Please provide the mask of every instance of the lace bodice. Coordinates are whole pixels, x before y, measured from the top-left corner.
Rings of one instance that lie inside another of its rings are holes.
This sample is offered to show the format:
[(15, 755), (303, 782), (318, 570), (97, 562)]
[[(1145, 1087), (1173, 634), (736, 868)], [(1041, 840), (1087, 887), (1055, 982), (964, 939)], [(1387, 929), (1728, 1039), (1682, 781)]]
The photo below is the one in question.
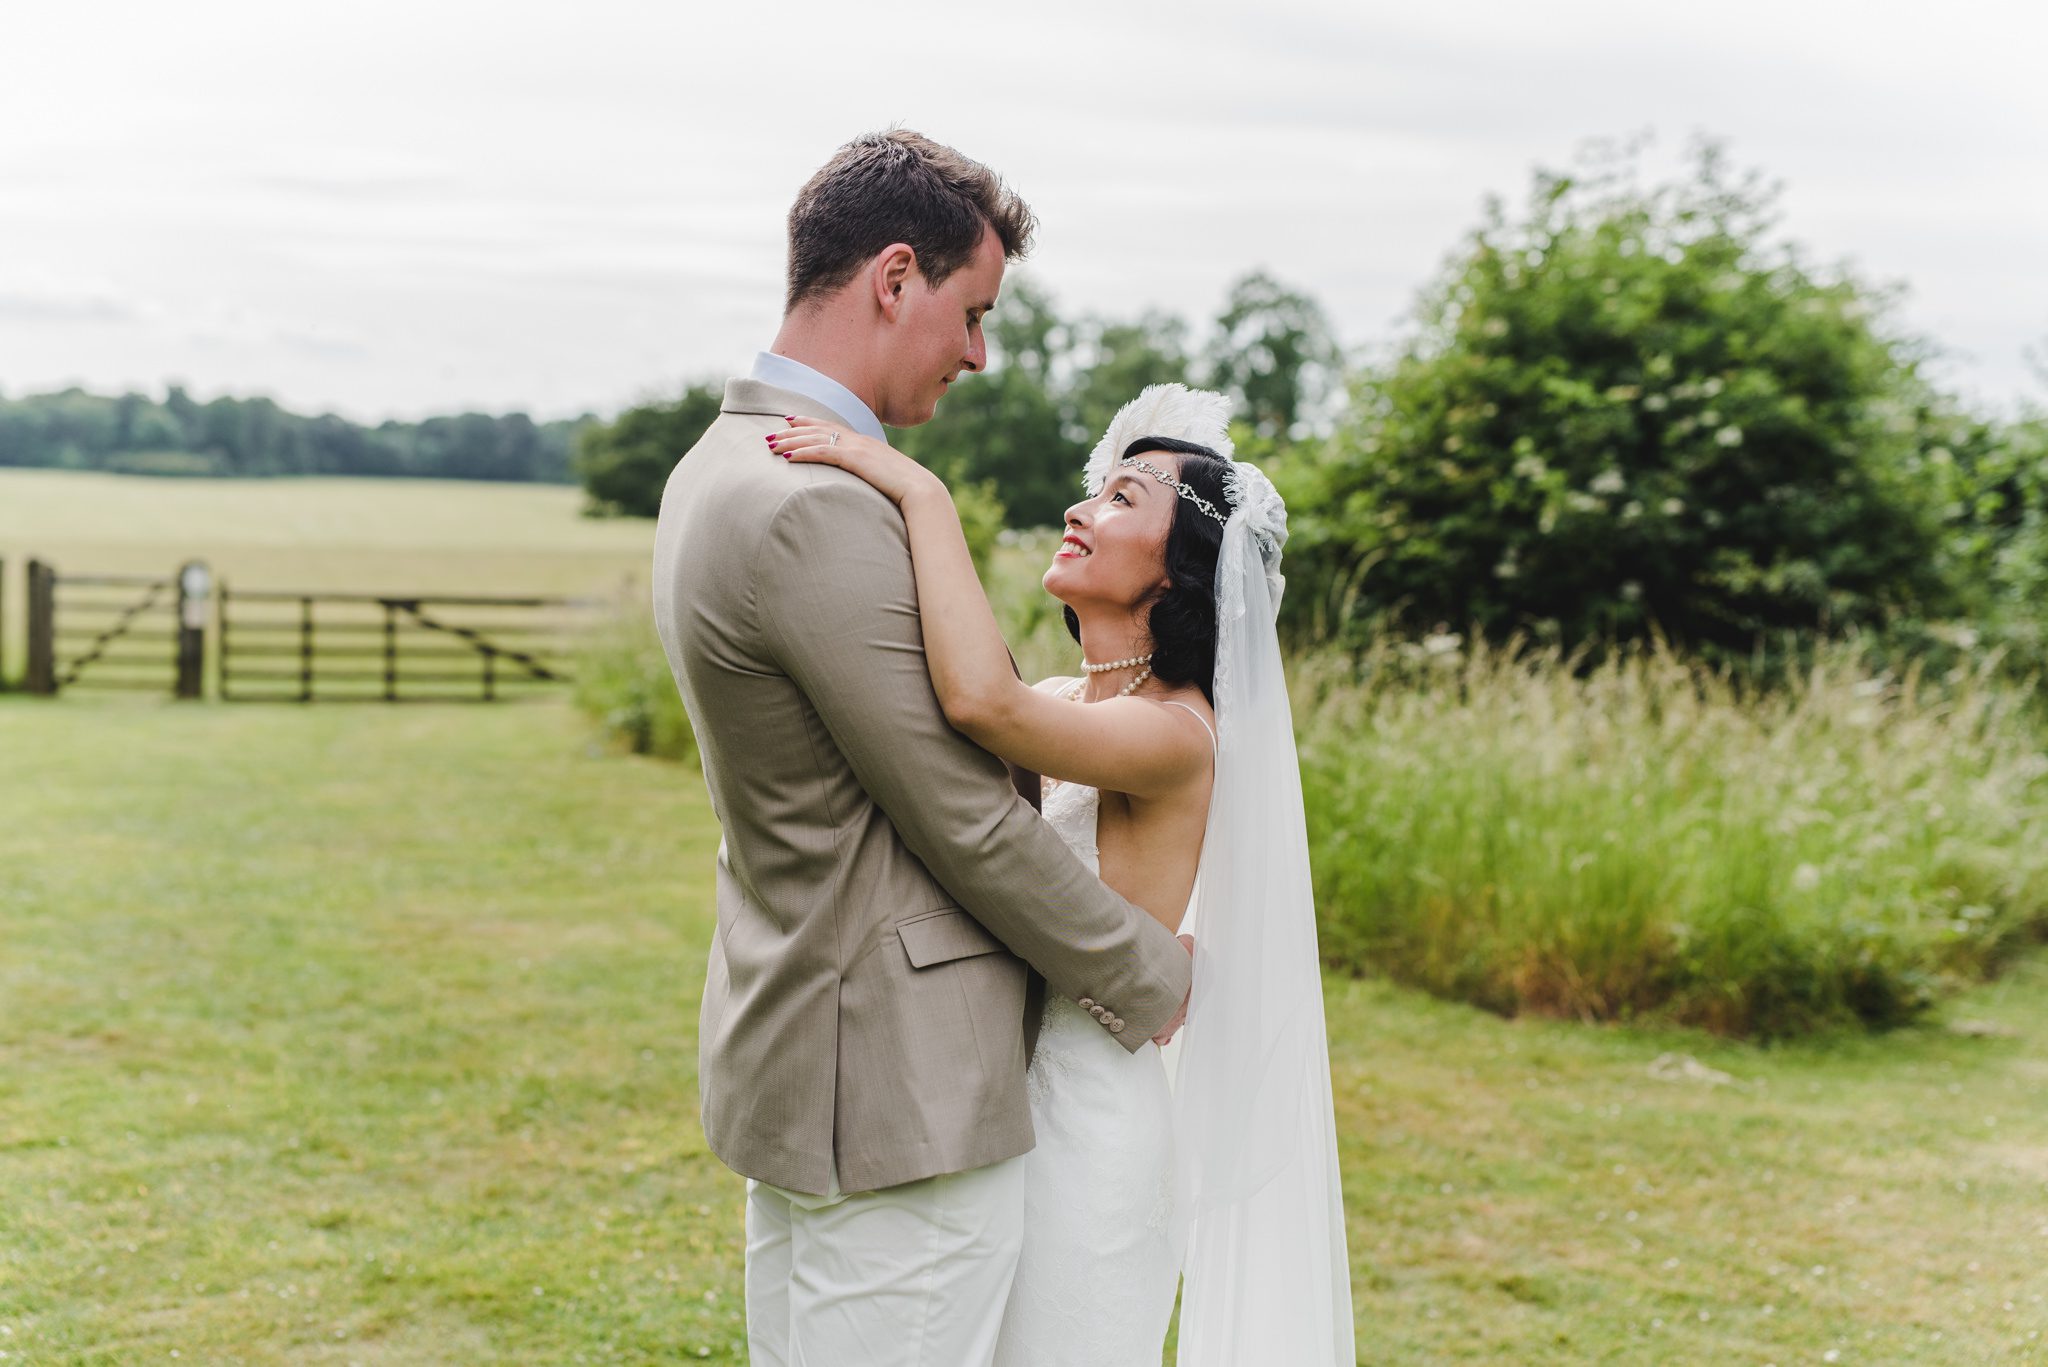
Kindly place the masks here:
[(1099, 853), (1097, 829), (1100, 793), (1096, 788), (1074, 783), (1045, 780), (1042, 789), (1042, 815), (1092, 872), (1099, 873)]

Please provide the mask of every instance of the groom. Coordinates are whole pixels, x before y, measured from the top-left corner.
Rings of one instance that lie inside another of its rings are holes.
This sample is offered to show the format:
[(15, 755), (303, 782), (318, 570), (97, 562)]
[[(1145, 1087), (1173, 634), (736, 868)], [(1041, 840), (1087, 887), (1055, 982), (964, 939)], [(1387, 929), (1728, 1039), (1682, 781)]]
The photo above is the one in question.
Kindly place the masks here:
[(763, 441), (789, 414), (829, 419), (870, 434), (927, 422), (952, 383), (986, 364), (981, 319), (995, 306), (1006, 263), (1028, 250), (1033, 215), (986, 167), (908, 130), (856, 138), (814, 175), (790, 209), (786, 314), (772, 349), (726, 388), (721, 415), (669, 476), (656, 535), (653, 584), (657, 629), (695, 730), (724, 839), (716, 863), (718, 919), (699, 1022), (702, 1127), (714, 1152), (747, 1180), (747, 1303), (752, 1362), (840, 1367), (969, 1367), (990, 1362), (1022, 1236), (1023, 1158), (1034, 1143), (1024, 1075), (1037, 1020), (1026, 1004), (1030, 974), (1085, 1006), (1130, 1050), (1176, 1022), (1190, 983), (1190, 955), (1161, 924), (1099, 883), (1040, 818), (1000, 762), (948, 727), (927, 676), (906, 530), (893, 504), (863, 481), (827, 465), (785, 463)]

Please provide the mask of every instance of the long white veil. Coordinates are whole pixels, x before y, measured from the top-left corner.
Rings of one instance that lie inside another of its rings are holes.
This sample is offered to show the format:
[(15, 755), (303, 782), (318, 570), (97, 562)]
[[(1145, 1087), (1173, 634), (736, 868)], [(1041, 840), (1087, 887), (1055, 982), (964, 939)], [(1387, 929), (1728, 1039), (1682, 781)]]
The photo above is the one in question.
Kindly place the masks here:
[[(1303, 798), (1276, 616), (1284, 581), (1278, 563), (1287, 532), (1285, 504), (1262, 470), (1232, 460), (1228, 514), (1217, 571), (1218, 646), (1214, 688), (1219, 756), (1194, 902), (1185, 926), (1197, 942), (1187, 1023), (1170, 1047), (1182, 1210), (1192, 1221), (1183, 1278), (1178, 1349), (1180, 1367), (1313, 1366), (1355, 1363), (1348, 1261)], [(1170, 385), (1150, 387), (1120, 413), (1089, 461), (1088, 484), (1094, 494), (1129, 441), (1143, 435), (1180, 437), (1231, 455), (1225, 398)]]

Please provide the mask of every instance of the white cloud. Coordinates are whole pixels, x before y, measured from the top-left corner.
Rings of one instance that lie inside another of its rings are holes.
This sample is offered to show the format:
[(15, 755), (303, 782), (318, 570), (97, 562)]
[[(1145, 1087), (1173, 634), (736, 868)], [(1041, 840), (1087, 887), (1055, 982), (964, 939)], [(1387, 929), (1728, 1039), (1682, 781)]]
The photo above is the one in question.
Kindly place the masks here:
[(1534, 164), (1563, 165), (1581, 139), (1655, 128), (1667, 164), (1694, 129), (1728, 137), (1733, 158), (1786, 182), (1785, 228), (1822, 259), (1912, 287), (1904, 319), (1955, 352), (1937, 371), (1980, 397), (2002, 401), (2033, 386), (2020, 348), (2048, 333), (2048, 299), (2033, 258), (2048, 235), (2048, 182), (2036, 173), (2048, 88), (2033, 72), (2048, 26), (2034, 5), (1734, 1), (1705, 11), (1591, 0), (1529, 4), (1051, 5), (906, 13), (897, 20), (823, 0), (709, 9), (654, 0), (596, 0), (581, 6), (461, 3), (198, 3), (28, 7), (7, 16), (10, 75), (0, 98), (0, 385), (152, 383), (176, 373), (211, 391), (245, 389), (367, 417), (475, 406), (558, 412), (612, 406), (677, 378), (737, 368), (773, 330), (779, 306), (783, 211), (796, 186), (851, 133), (901, 120), (1001, 169), (1033, 202), (1045, 224), (1032, 270), (1072, 312), (1212, 314), (1235, 276), (1262, 265), (1321, 297), (1353, 344), (1382, 343), (1492, 192), (1519, 201)]
[(44, 280), (13, 284), (0, 280), (0, 324), (77, 323), (106, 324), (130, 321), (138, 315), (135, 306), (107, 285), (74, 285)]

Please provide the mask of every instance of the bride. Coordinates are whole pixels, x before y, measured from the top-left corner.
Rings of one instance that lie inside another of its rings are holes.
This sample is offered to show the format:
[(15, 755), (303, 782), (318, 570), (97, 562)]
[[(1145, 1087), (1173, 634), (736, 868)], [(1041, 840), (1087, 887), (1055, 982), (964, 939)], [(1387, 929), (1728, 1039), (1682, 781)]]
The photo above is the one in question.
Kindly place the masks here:
[(1106, 1035), (1123, 1024), (1095, 1002), (1050, 999), (1027, 1077), (1037, 1144), (1028, 1156), (1024, 1244), (996, 1350), (997, 1367), (1132, 1367), (1159, 1363), (1179, 1282), (1181, 1367), (1354, 1363), (1348, 1269), (1305, 830), (1295, 747), (1275, 627), (1286, 508), (1261, 470), (1232, 458), (1223, 396), (1153, 385), (1120, 412), (1087, 462), (1087, 498), (1066, 511), (1066, 535), (1043, 581), (1083, 649), (1083, 677), (1018, 681), (943, 483), (884, 443), (826, 422), (794, 417), (768, 444), (791, 461), (833, 464), (863, 479), (897, 503), (909, 533), (929, 674), (949, 722), (997, 756), (1045, 775), (1044, 816), (1104, 882), (1174, 930), (1198, 929), (1190, 1012), (1168, 1059), (1154, 1041), (1132, 1054)]

